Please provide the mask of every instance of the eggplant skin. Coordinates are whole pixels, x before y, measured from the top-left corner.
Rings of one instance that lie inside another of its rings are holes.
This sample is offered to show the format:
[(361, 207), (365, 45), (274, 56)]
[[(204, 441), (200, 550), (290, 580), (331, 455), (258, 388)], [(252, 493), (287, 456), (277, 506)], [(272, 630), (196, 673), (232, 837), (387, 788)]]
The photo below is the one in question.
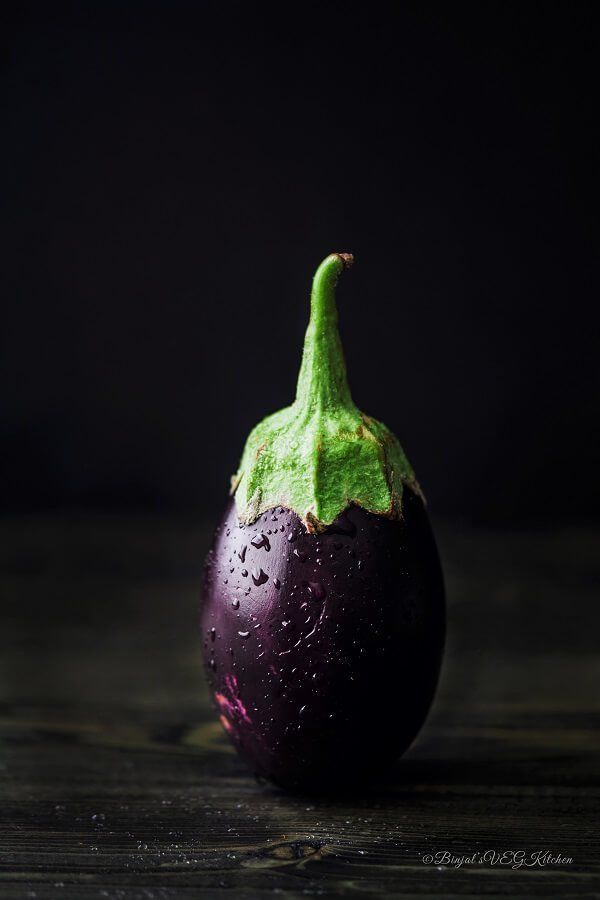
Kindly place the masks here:
[(221, 723), (242, 757), (255, 773), (289, 789), (318, 792), (358, 786), (377, 776), (409, 747), (427, 715), (437, 685), (445, 634), (444, 581), (433, 534), (421, 498), (405, 488), (402, 521), (393, 521), (351, 506), (324, 534), (308, 534), (296, 514), (283, 508), (272, 509), (250, 526), (241, 526), (232, 500), (217, 531), (205, 567), (201, 622), (204, 658), (209, 686)]

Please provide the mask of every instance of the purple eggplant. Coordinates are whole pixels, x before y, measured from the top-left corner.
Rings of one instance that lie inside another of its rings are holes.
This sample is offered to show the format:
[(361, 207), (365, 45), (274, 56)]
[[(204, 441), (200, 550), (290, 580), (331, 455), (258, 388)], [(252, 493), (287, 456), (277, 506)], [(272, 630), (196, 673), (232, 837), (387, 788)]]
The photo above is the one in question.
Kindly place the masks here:
[(265, 419), (250, 435), (232, 487), (232, 496), (206, 561), (201, 621), (204, 657), (211, 694), (223, 728), (254, 772), (288, 789), (326, 791), (368, 781), (408, 749), (427, 715), (436, 687), (444, 645), (445, 611), (442, 573), (421, 490), (396, 438), (380, 423), (357, 410), (350, 397), (337, 326), (334, 292), (338, 274), (353, 261), (348, 254), (333, 254), (320, 265), (313, 283), (311, 315), (295, 404)]

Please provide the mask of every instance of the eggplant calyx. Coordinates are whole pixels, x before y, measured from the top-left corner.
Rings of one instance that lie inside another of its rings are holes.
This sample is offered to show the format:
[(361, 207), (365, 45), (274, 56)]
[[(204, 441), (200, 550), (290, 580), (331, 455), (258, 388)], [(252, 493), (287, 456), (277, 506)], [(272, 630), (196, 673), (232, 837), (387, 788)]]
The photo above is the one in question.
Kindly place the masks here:
[(397, 439), (385, 425), (359, 411), (351, 397), (338, 327), (335, 289), (339, 275), (354, 262), (351, 254), (337, 253), (326, 257), (314, 275), (311, 296), (311, 314), (306, 336), (295, 401), (292, 405), (267, 417), (253, 429), (247, 440), (238, 472), (231, 480), (240, 522), (250, 524), (270, 508), (282, 507), (295, 511), (309, 532), (323, 532), (349, 505), (358, 505), (370, 512), (393, 519), (401, 518), (403, 485), (408, 484), (416, 493), (421, 493), (413, 471)]

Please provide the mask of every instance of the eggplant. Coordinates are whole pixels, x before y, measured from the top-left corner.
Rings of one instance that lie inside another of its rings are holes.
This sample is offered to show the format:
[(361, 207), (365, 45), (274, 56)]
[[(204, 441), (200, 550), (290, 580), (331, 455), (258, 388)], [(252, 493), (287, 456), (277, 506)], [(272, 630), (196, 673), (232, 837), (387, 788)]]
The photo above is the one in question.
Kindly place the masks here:
[(365, 783), (377, 776), (409, 747), (427, 716), (436, 688), (444, 646), (445, 614), (443, 576), (421, 489), (396, 437), (380, 422), (360, 412), (351, 399), (337, 324), (335, 288), (339, 274), (353, 263), (351, 254), (331, 254), (320, 264), (313, 281), (310, 317), (295, 403), (266, 419), (251, 432), (231, 488), (232, 495), (206, 560), (201, 613), (204, 658), (209, 687), (223, 728), (254, 773), (292, 791), (326, 792)]

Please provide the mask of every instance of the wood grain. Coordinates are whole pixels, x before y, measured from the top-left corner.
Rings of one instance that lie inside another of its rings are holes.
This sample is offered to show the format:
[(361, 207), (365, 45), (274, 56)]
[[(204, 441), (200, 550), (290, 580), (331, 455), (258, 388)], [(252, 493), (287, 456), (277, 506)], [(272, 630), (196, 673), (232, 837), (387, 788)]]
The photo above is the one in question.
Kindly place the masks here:
[[(598, 587), (600, 536), (592, 531), (501, 533), (438, 525), (449, 593), (449, 642), (437, 704), (416, 743), (387, 779), (343, 799), (291, 796), (256, 782), (234, 754), (215, 721), (204, 690), (197, 628), (200, 569), (210, 533), (202, 523), (181, 517), (71, 516), (5, 518), (0, 524), (1, 597), (0, 648), (0, 898), (18, 898), (184, 898), (348, 896), (403, 897), (600, 896), (600, 857), (598, 844), (600, 680)], [(516, 850), (547, 851), (573, 859), (572, 864), (512, 867), (490, 862), (456, 865), (424, 864), (423, 855), (447, 850), (454, 856)]]

